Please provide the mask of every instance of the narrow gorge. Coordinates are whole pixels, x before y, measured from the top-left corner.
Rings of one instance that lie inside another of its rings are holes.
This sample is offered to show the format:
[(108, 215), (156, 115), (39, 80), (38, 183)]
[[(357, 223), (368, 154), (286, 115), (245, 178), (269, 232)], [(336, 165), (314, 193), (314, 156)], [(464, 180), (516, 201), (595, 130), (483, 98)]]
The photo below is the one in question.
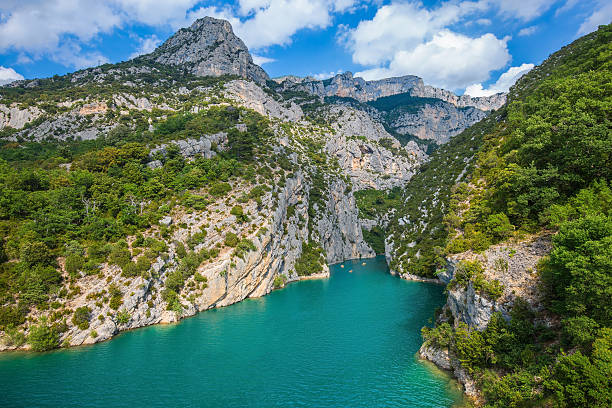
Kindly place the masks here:
[[(295, 281), (330, 278), (330, 265), (345, 275), (367, 259), (383, 255), (390, 273), (406, 280), (445, 285), (447, 300), (424, 329), (419, 356), (454, 374), (473, 403), (499, 407), (532, 400), (550, 405), (564, 392), (553, 361), (564, 352), (550, 351), (565, 340), (572, 353), (589, 350), (596, 337), (609, 342), (609, 309), (585, 322), (582, 303), (569, 312), (553, 289), (556, 272), (566, 266), (559, 248), (572, 251), (572, 229), (586, 216), (601, 257), (583, 268), (599, 271), (610, 284), (609, 205), (610, 189), (610, 62), (594, 55), (609, 55), (610, 26), (605, 26), (555, 54), (517, 82), (510, 92), (476, 98), (429, 86), (416, 75), (367, 81), (348, 72), (323, 80), (290, 76), (272, 78), (259, 66), (227, 21), (206, 17), (175, 33), (153, 52), (121, 63), (104, 65), (46, 79), (22, 80), (0, 87), (0, 226), (2, 233), (0, 252), (0, 351), (28, 350), (39, 351), (103, 342), (124, 331), (173, 321), (268, 294)], [(581, 323), (590, 327), (591, 340), (571, 342), (562, 328)], [(578, 105), (583, 115), (568, 119), (555, 113), (567, 99)], [(577, 290), (581, 299), (600, 299), (608, 308), (611, 284), (594, 294)], [(511, 402), (495, 381), (524, 393)], [(507, 350), (531, 335), (531, 343), (516, 356)], [(528, 373), (515, 368), (519, 359), (532, 369)], [(589, 166), (584, 162), (584, 148), (592, 153)]]

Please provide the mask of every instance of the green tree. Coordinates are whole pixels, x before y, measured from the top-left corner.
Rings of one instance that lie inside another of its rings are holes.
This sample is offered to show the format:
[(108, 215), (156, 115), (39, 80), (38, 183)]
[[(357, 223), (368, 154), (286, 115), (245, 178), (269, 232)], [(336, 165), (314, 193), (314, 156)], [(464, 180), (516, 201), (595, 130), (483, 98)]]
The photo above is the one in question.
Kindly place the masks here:
[(44, 351), (53, 349), (59, 347), (59, 335), (56, 330), (48, 325), (46, 319), (42, 319), (39, 324), (31, 327), (27, 340), (33, 351)]

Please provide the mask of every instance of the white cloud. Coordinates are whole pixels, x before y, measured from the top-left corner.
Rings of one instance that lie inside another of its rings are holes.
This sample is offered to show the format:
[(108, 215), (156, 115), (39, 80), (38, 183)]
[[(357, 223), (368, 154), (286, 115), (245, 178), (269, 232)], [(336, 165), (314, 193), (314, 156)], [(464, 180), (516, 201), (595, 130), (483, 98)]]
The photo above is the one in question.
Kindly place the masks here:
[(557, 9), (555, 13), (555, 17), (557, 17), (561, 14), (568, 11), (573, 8), (576, 4), (578, 4), (580, 0), (567, 0), (563, 6)]
[(348, 11), (357, 4), (358, 0), (240, 0), (236, 11), (229, 7), (203, 7), (191, 11), (183, 21), (174, 21), (175, 27), (187, 26), (195, 20), (204, 16), (209, 16), (226, 19), (232, 24), (234, 31), (245, 43), (251, 49), (259, 49), (274, 45), (286, 45), (291, 44), (293, 35), (303, 29), (323, 29), (329, 27), (332, 23), (334, 14)]
[(8, 68), (1, 66), (0, 67), (0, 85), (4, 85), (12, 82), (16, 80), (21, 80), (25, 78), (20, 74), (16, 72), (13, 68)]
[(598, 26), (608, 24), (612, 21), (612, 3), (607, 0), (599, 0), (597, 6), (597, 10), (590, 15), (581, 25), (578, 31), (578, 35), (582, 35), (587, 34), (593, 31), (597, 30)]
[[(471, 84), (486, 81), (491, 71), (503, 68), (511, 59), (507, 46), (508, 38), (500, 39), (490, 33), (472, 37), (455, 32), (448, 28), (456, 24), (465, 24), (468, 16), (474, 21), (473, 15), (487, 11), (490, 6), (485, 1), (477, 2), (447, 2), (435, 9), (426, 9), (421, 2), (395, 3), (381, 7), (371, 20), (361, 21), (355, 29), (347, 29), (341, 33), (340, 40), (352, 53), (353, 61), (368, 68), (356, 74), (367, 79), (377, 79), (390, 76), (417, 75), (423, 78), (426, 83), (450, 89), (462, 89)], [(487, 22), (480, 21), (481, 26)]]
[(512, 85), (522, 76), (534, 68), (534, 64), (527, 64), (525, 63), (520, 66), (510, 68), (500, 76), (496, 83), (485, 89), (483, 87), (481, 83), (471, 85), (466, 88), (465, 93), (474, 97), (487, 96), (502, 92), (507, 92)]
[(344, 70), (338, 70), (336, 71), (326, 72), (308, 75), (318, 80), (322, 80), (334, 77), (335, 76), (341, 74), (345, 72)]
[(177, 0), (169, 1), (147, 0), (32, 0), (28, 1), (8, 1), (0, 5), (0, 53), (13, 50), (19, 53), (21, 61), (33, 60), (46, 56), (59, 63), (78, 68), (109, 60), (98, 52), (83, 51), (83, 45), (88, 44), (98, 36), (131, 23), (154, 25), (166, 24), (171, 21), (185, 18), (186, 11), (196, 4), (199, 0)]
[(550, 9), (553, 5), (560, 0), (490, 0), (491, 3), (498, 8), (500, 15), (511, 18), (516, 18), (524, 21), (528, 21), (538, 17)]
[(537, 27), (535, 26), (530, 26), (528, 27), (523, 28), (518, 32), (518, 36), (527, 36), (531, 35), (537, 31)]
[(448, 30), (443, 30), (433, 36), (431, 40), (418, 45), (410, 50), (400, 50), (395, 53), (388, 67), (376, 68), (356, 73), (366, 79), (377, 79), (390, 76), (397, 76), (409, 74), (420, 76), (428, 84), (449, 89), (463, 89), (465, 86), (488, 78), (490, 72), (504, 67), (511, 60), (506, 45), (507, 39), (497, 39), (493, 34), (486, 34), (480, 37), (473, 38), (452, 32)]
[(455, 23), (463, 16), (481, 8), (480, 4), (475, 2), (447, 3), (436, 9), (431, 10), (425, 9), (420, 2), (412, 2), (408, 3), (395, 3), (379, 8), (373, 19), (361, 21), (356, 28), (348, 31), (342, 38), (348, 48), (352, 51), (353, 61), (362, 65), (373, 65), (389, 61), (398, 50), (406, 50), (413, 49), (448, 25)]
[(10, 49), (28, 53), (36, 57), (53, 50), (53, 52), (58, 50), (63, 36), (69, 36), (82, 42), (90, 41), (96, 34), (109, 31), (121, 23), (121, 18), (117, 15), (106, 5), (100, 2), (87, 0), (81, 2), (66, 0), (52, 0), (48, 1), (34, 0), (36, 1), (14, 3), (0, 8), (4, 18), (0, 21), (0, 52)]
[(125, 21), (133, 21), (149, 25), (162, 25), (166, 24), (170, 21), (184, 18), (188, 10), (197, 4), (199, 0), (107, 0), (101, 2), (106, 2), (111, 7), (117, 11), (117, 14), (121, 15)]
[(487, 26), (492, 24), (492, 21), (489, 19), (485, 18), (481, 18), (476, 20), (476, 23), (480, 25)]
[(57, 48), (52, 56), (53, 60), (65, 66), (71, 66), (79, 69), (96, 66), (110, 62), (109, 59), (98, 51), (83, 52), (81, 47), (78, 43), (71, 41), (67, 41)]
[(141, 38), (139, 36), (138, 40), (139, 44), (136, 50), (130, 55), (129, 59), (135, 58), (135, 57), (153, 52), (156, 48), (160, 45), (161, 41), (157, 36), (153, 34), (152, 36)]
[(253, 54), (251, 54), (254, 64), (261, 65), (274, 62), (276, 61), (275, 59), (259, 55)]

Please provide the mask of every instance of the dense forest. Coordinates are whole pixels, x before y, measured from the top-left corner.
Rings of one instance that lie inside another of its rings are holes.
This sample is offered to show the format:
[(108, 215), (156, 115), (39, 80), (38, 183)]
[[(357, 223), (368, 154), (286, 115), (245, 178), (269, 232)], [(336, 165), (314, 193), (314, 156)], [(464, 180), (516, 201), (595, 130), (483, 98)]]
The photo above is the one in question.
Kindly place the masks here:
[[(488, 407), (558, 406), (563, 407), (608, 407), (612, 405), (612, 226), (612, 26), (602, 26), (599, 30), (562, 49), (517, 82), (511, 90), (507, 105), (483, 122), (466, 131), (437, 152), (428, 166), (404, 192), (408, 198), (399, 216), (415, 217), (422, 183), (437, 184), (433, 176), (440, 167), (453, 163), (454, 171), (443, 180), (442, 189), (450, 192), (445, 196), (439, 195), (440, 204), (428, 220), (434, 225), (418, 234), (421, 239), (413, 251), (421, 250), (422, 257), (414, 263), (414, 271), (432, 277), (443, 265), (444, 255), (468, 251), (481, 252), (493, 244), (542, 232), (553, 233), (551, 253), (538, 264), (538, 271), (545, 310), (532, 310), (526, 302), (516, 301), (509, 322), (496, 313), (483, 331), (471, 330), (463, 324), (443, 323), (434, 328), (423, 328), (425, 343), (450, 350), (478, 383)], [(469, 280), (485, 296), (495, 300), (495, 282), (483, 282), (480, 264), (465, 264), (450, 285), (465, 285)], [(403, 260), (410, 269), (410, 256)], [(454, 185), (454, 177), (463, 179)]]

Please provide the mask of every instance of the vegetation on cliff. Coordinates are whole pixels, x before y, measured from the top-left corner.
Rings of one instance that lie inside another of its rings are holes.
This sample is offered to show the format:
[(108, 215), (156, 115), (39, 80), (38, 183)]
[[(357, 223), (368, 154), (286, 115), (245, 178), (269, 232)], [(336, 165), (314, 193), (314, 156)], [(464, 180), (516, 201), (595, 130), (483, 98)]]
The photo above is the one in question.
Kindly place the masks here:
[[(540, 66), (518, 81), (511, 91), (507, 105), (494, 115), (466, 132), (441, 149), (421, 176), (438, 191), (449, 188), (449, 177), (438, 180), (436, 170), (444, 160), (454, 163), (473, 163), (452, 184), (452, 194), (439, 196), (436, 220), (429, 216), (425, 221), (436, 223), (415, 246), (420, 255), (408, 254), (403, 266), (409, 270), (431, 276), (442, 264), (444, 254), (468, 251), (480, 252), (495, 243), (544, 229), (555, 232), (552, 252), (538, 266), (545, 309), (532, 311), (527, 303), (517, 299), (508, 322), (496, 313), (484, 331), (471, 330), (463, 324), (442, 324), (433, 329), (425, 328), (423, 332), (426, 343), (450, 350), (478, 383), (488, 407), (552, 406), (571, 407), (606, 407), (612, 404), (612, 215), (612, 193), (610, 189), (612, 170), (612, 26), (602, 26), (599, 30), (578, 40), (554, 54)], [(397, 216), (418, 217), (411, 205), (415, 187), (409, 186), (406, 192), (408, 200)], [(466, 139), (482, 141), (476, 153), (467, 148)], [(452, 156), (462, 144), (470, 152), (466, 155)], [(394, 242), (402, 242), (401, 231), (395, 230)], [(467, 277), (472, 280), (479, 274), (473, 273)]]

